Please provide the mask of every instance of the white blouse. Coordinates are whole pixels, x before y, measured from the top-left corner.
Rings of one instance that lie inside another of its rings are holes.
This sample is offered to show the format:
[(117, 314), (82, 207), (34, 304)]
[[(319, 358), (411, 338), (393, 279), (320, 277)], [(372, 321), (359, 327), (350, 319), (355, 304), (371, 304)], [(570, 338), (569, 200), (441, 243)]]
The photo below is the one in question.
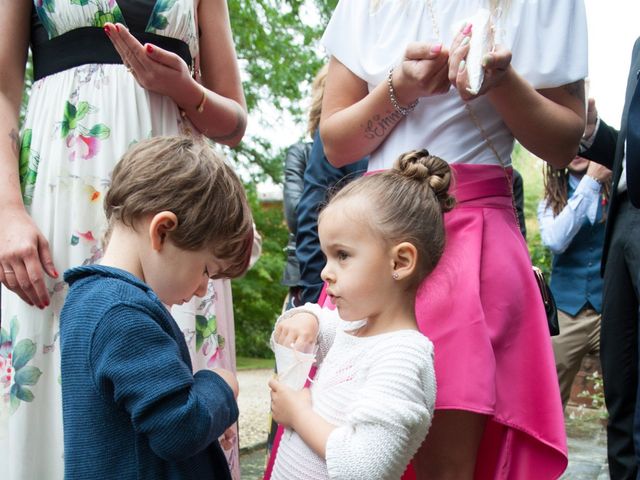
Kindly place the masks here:
[[(370, 91), (385, 80), (390, 68), (400, 63), (407, 45), (413, 41), (440, 42), (448, 49), (463, 24), (481, 8), (489, 8), (489, 2), (480, 0), (340, 0), (321, 41), (328, 52), (360, 78), (367, 82)], [(516, 71), (536, 89), (558, 87), (587, 77), (587, 27), (583, 0), (511, 0), (509, 8), (498, 20), (496, 41), (510, 49), (513, 55), (512, 63)], [(489, 148), (453, 87), (447, 94), (422, 98), (414, 111), (397, 125), (384, 142), (370, 157), (369, 171), (389, 168), (398, 155), (409, 150), (423, 148), (451, 163), (500, 164)], [(508, 166), (513, 146), (513, 136), (485, 96), (481, 96), (469, 102), (504, 163)], [(371, 135), (385, 128), (382, 119), (372, 119), (368, 125)], [(440, 33), (439, 39), (433, 29), (434, 20)], [(433, 5), (434, 19), (428, 6)]]

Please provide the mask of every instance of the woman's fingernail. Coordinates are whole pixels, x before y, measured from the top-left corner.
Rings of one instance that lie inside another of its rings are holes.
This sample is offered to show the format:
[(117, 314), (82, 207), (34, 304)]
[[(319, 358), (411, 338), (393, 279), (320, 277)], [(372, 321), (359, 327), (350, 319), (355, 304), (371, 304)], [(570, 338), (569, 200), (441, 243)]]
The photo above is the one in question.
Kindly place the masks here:
[(59, 276), (59, 274), (55, 268), (53, 269), (54, 277), (54, 278), (58, 278)]
[(108, 25), (105, 25), (104, 28), (105, 33), (108, 35), (112, 34), (111, 33), (110, 28)]
[(439, 43), (431, 46), (431, 52), (435, 54), (439, 54), (442, 50), (442, 44)]
[(147, 44), (146, 47), (147, 52), (149, 53), (153, 53), (153, 46), (151, 44)]
[(464, 31), (466, 28), (468, 24), (468, 22), (464, 22), (461, 27), (460, 30), (460, 32), (464, 33)]
[(466, 65), (466, 61), (464, 59), (460, 62), (458, 72), (459, 73), (465, 70), (464, 69)]
[(463, 34), (465, 35), (469, 35), (471, 32), (472, 28), (472, 24), (471, 23), (467, 23), (469, 24), (466, 24), (462, 31)]
[(461, 46), (465, 46), (470, 42), (470, 38), (469, 36), (465, 36), (462, 42), (461, 41)]
[(115, 27), (117, 32), (120, 32), (120, 28), (116, 23)]

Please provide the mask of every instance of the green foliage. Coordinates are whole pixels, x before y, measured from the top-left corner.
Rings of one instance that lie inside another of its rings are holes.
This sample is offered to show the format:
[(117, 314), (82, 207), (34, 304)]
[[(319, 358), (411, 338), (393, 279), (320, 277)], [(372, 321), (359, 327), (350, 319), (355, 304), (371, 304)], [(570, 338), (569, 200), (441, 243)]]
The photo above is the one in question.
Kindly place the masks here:
[[(288, 111), (299, 122), (302, 118), (301, 100), (308, 98), (311, 81), (325, 60), (320, 56), (318, 42), (337, 0), (229, 0), (228, 5), (235, 44), (244, 80), (243, 86), (251, 118), (260, 118), (259, 112), (267, 106), (278, 111)], [(252, 182), (258, 182), (270, 178), (276, 183), (280, 183), (282, 175), (283, 153), (273, 150), (271, 139), (254, 137), (245, 139), (234, 151), (236, 163), (252, 173)], [(316, 11), (318, 15), (309, 15), (309, 10)], [(320, 19), (312, 24), (310, 19)]]
[(287, 241), (287, 231), (283, 218), (282, 208), (279, 203), (271, 208), (259, 205), (254, 189), (250, 185), (248, 191), (256, 226), (263, 238), (262, 255), (256, 264), (243, 278), (232, 282), (237, 355), (261, 358), (272, 358), (272, 353), (269, 346), (269, 338), (277, 316), (280, 312), (287, 290), (280, 282), (286, 258), (283, 248)]

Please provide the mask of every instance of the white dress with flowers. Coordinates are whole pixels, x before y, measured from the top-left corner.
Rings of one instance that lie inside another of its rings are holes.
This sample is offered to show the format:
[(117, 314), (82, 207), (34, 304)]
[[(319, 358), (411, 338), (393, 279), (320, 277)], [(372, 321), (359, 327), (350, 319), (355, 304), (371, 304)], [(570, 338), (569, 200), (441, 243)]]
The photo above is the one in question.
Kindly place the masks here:
[[(33, 84), (24, 124), (21, 132), (20, 173), (25, 205), (49, 242), (56, 267), (60, 273), (71, 267), (96, 262), (102, 255), (101, 239), (105, 226), (103, 197), (110, 183), (110, 175), (117, 161), (132, 143), (157, 135), (196, 134), (191, 125), (182, 118), (176, 104), (169, 98), (143, 90), (122, 64), (87, 64), (44, 77)], [(0, 343), (0, 461), (3, 479), (63, 479), (63, 438), (60, 377), (59, 315), (67, 290), (66, 284), (59, 278), (47, 281), (52, 305), (43, 311), (27, 305), (5, 288), (2, 292)], [(172, 311), (184, 334), (192, 354), (194, 369), (218, 367), (235, 369), (233, 317), (229, 281), (211, 281), (208, 294)], [(116, 0), (34, 0), (34, 10), (50, 39), (81, 27), (100, 27), (107, 21), (127, 23)], [(179, 39), (187, 43), (194, 59), (198, 50), (193, 0), (156, 0), (145, 31)], [(228, 454), (234, 477), (239, 478), (238, 457), (236, 448)]]

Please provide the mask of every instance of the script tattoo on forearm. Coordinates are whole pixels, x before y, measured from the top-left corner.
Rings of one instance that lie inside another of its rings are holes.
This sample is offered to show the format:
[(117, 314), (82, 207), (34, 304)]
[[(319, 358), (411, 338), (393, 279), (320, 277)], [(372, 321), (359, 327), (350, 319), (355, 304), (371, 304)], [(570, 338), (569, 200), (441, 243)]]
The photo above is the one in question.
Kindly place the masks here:
[(20, 138), (18, 133), (15, 129), (11, 129), (11, 130), (8, 135), (11, 140), (12, 149), (17, 156), (19, 154), (20, 146)]
[(584, 80), (578, 80), (578, 81), (568, 84), (564, 86), (565, 91), (571, 95), (578, 98), (584, 105), (585, 101), (585, 95)]
[(238, 104), (234, 105), (236, 112), (236, 126), (232, 132), (226, 135), (210, 137), (213, 141), (220, 142), (232, 139), (239, 135), (245, 128), (247, 119), (245, 114), (243, 110)]
[(391, 112), (387, 111), (388, 115), (383, 117), (377, 114), (375, 115), (364, 124), (362, 125), (365, 138), (370, 139), (385, 137), (403, 117), (401, 114), (395, 111)]

